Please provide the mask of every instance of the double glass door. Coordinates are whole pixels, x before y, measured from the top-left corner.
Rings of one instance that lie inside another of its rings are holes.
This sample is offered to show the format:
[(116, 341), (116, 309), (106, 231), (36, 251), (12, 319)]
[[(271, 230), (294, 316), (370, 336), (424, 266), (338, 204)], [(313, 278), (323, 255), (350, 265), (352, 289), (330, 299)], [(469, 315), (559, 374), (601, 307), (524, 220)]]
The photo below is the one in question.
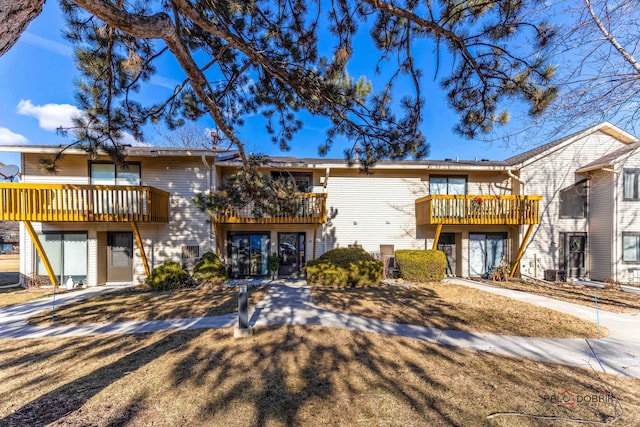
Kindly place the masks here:
[(476, 233), (469, 233), (469, 276), (482, 276), (488, 274), (491, 269), (498, 266), (503, 258), (507, 257), (507, 238), (506, 233), (496, 233), (492, 234)]
[(269, 237), (269, 232), (260, 232), (242, 233), (234, 232), (229, 234), (229, 252), (231, 263), (231, 273), (233, 277), (268, 275)]

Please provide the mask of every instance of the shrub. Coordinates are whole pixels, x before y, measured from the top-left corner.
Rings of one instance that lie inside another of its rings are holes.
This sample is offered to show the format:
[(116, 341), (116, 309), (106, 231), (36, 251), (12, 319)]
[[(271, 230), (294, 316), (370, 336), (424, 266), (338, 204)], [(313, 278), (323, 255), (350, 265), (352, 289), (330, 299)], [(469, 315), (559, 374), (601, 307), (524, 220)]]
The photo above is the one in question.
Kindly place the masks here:
[(362, 249), (350, 248), (338, 248), (327, 252), (315, 260), (308, 261), (306, 267), (306, 274), (309, 282), (326, 286), (345, 287), (364, 287), (378, 284), (382, 277), (383, 265)]
[(395, 253), (396, 262), (399, 270), (400, 277), (404, 279), (421, 282), (438, 282), (444, 279), (446, 272), (446, 256), (443, 251), (435, 250), (397, 250)]
[(218, 257), (217, 255), (209, 251), (204, 254), (195, 264), (193, 274), (193, 278), (198, 282), (210, 284), (220, 284), (224, 282), (228, 279), (228, 273), (226, 267)]
[(184, 288), (192, 285), (192, 281), (188, 273), (184, 270), (180, 264), (172, 261), (165, 261), (163, 264), (155, 268), (146, 280), (146, 284), (153, 290), (158, 291)]

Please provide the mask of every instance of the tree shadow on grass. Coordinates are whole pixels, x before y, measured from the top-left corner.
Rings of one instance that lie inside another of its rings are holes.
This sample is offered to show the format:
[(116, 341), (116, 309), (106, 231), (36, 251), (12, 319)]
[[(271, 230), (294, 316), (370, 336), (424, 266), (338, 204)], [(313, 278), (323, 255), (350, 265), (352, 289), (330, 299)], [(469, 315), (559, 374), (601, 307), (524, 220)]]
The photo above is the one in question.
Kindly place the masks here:
[[(51, 345), (51, 340), (33, 340), (31, 346), (14, 341), (8, 342), (16, 353), (30, 352), (31, 356), (20, 354), (15, 360), (0, 358), (0, 377), (5, 383), (7, 369), (28, 376), (18, 409), (7, 405), (14, 396), (0, 393), (0, 413), (6, 414), (0, 421), (0, 425), (38, 425), (57, 424), (99, 425), (321, 425), (443, 425), (464, 426), (487, 425), (486, 416), (498, 412), (522, 412), (596, 420), (609, 419), (614, 414), (608, 406), (565, 408), (545, 402), (544, 396), (567, 389), (577, 394), (599, 394), (615, 388), (617, 380), (608, 377), (600, 379), (588, 371), (446, 347), (407, 338), (321, 327), (284, 325), (258, 328), (254, 337), (234, 341), (230, 329), (188, 331), (120, 337), (93, 337), (62, 340), (49, 351), (40, 351)], [(637, 404), (640, 399), (638, 380), (620, 379), (622, 398)], [(46, 374), (37, 373), (44, 365), (51, 367)], [(78, 363), (76, 375), (64, 373), (74, 369), (74, 363)], [(83, 370), (82, 364), (92, 362), (91, 367)], [(510, 425), (507, 418), (502, 425)]]
[[(0, 420), (0, 425), (21, 425), (38, 426), (53, 423), (68, 414), (78, 410), (88, 401), (108, 387), (127, 375), (152, 362), (203, 333), (204, 329), (186, 332), (175, 332), (161, 337), (153, 343), (131, 351), (132, 347), (136, 347), (135, 342), (123, 343), (121, 338), (113, 337), (105, 347), (86, 357), (105, 358), (110, 356), (118, 358), (109, 363), (69, 382), (59, 384), (56, 388), (36, 398), (4, 418)], [(78, 339), (37, 355), (38, 360), (51, 360), (51, 363), (59, 363), (61, 367), (64, 360), (70, 357), (78, 352), (67, 353), (69, 344), (80, 343), (77, 351), (91, 352), (91, 346), (103, 347), (103, 342), (98, 345), (92, 339), (86, 346), (82, 346), (83, 339)], [(0, 365), (0, 369), (28, 370), (34, 357), (26, 355), (17, 360)], [(47, 377), (36, 376), (24, 385), (34, 385), (47, 383), (55, 373)], [(128, 417), (132, 417), (131, 410), (127, 410)], [(61, 358), (55, 357), (61, 353), (65, 355)]]

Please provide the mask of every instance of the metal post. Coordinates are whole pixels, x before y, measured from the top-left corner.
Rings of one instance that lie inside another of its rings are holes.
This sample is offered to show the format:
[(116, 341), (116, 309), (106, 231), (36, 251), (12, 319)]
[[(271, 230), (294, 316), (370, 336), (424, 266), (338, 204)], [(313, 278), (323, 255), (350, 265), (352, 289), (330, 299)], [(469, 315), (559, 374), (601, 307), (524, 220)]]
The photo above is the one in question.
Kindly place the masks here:
[(234, 338), (240, 338), (249, 336), (253, 334), (253, 328), (249, 326), (248, 313), (248, 293), (247, 284), (239, 284), (238, 303), (238, 324), (234, 330)]
[(239, 321), (238, 326), (240, 329), (244, 329), (248, 328), (248, 292), (246, 283), (239, 286), (238, 305)]

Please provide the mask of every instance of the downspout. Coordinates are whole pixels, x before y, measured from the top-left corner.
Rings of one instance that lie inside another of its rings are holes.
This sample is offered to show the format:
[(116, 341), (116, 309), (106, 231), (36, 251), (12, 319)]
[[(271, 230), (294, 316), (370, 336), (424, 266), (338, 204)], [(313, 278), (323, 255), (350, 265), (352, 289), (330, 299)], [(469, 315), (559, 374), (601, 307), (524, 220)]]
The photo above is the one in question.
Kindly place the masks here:
[(522, 189), (521, 194), (524, 195), (525, 191), (525, 182), (513, 173), (511, 169), (509, 167), (506, 171), (508, 176), (517, 181), (521, 184)]
[[(612, 261), (611, 259), (613, 274), (613, 279), (617, 284), (618, 280), (618, 258), (617, 256), (619, 243), (618, 234), (618, 184), (619, 186), (618, 180), (619, 174), (614, 170), (609, 170), (614, 174), (613, 185), (613, 196), (614, 204), (613, 208), (612, 235), (613, 244), (612, 253)], [(610, 171), (605, 169), (603, 169), (603, 170)]]

